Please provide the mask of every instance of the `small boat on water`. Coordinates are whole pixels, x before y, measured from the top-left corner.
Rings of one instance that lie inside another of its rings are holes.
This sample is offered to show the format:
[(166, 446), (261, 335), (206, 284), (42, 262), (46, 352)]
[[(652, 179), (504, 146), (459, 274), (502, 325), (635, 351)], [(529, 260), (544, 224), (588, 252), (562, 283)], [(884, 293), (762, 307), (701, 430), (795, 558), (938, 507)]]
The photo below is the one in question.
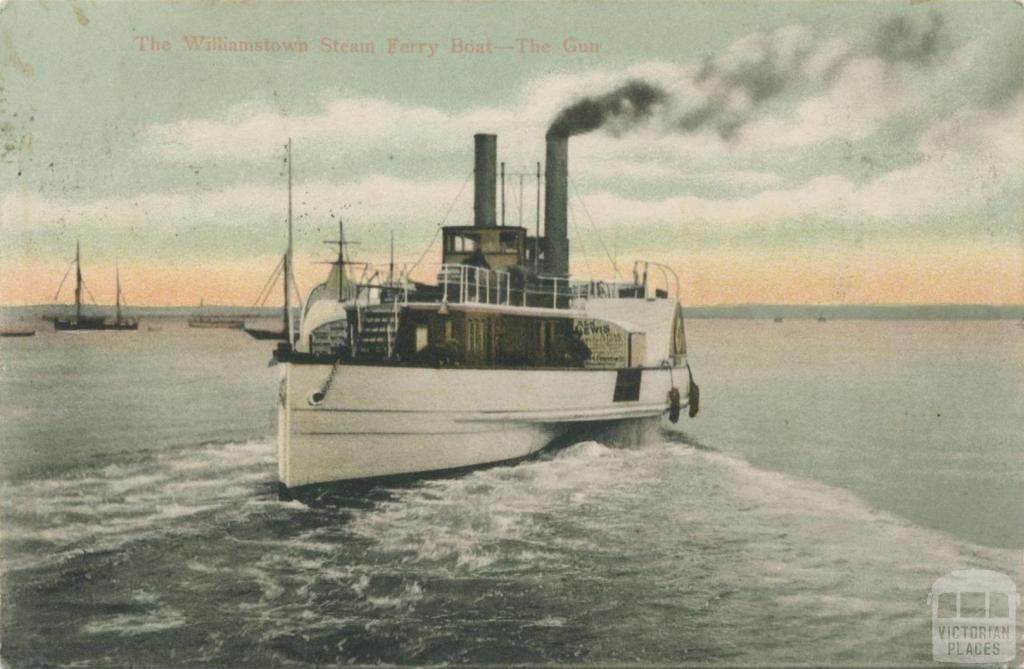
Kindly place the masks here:
[(781, 323), (783, 322), (783, 318), (781, 317), (775, 317), (773, 320), (774, 323)]
[(28, 337), (35, 336), (37, 330), (33, 329), (2, 329), (0, 332), (0, 337)]
[[(91, 315), (83, 313), (83, 303), (82, 298), (85, 287), (81, 267), (80, 243), (76, 242), (76, 255), (73, 262), (75, 269), (76, 282), (75, 293), (75, 310), (73, 315), (58, 317), (54, 319), (54, 329), (58, 331), (103, 330), (122, 330), (131, 331), (138, 330), (139, 324), (138, 319), (124, 317), (122, 313), (122, 291), (119, 276), (119, 270), (115, 269), (116, 285), (116, 299), (115, 316), (113, 320), (101, 315)], [(62, 280), (57, 292), (58, 299), (64, 280)]]
[(244, 319), (238, 317), (210, 315), (205, 312), (205, 308), (203, 300), (201, 298), (198, 313), (187, 320), (189, 328), (209, 328), (232, 329), (242, 329), (244, 326)]
[(826, 322), (827, 320), (825, 316), (821, 315), (822, 316), (818, 316), (817, 321), (820, 322)]

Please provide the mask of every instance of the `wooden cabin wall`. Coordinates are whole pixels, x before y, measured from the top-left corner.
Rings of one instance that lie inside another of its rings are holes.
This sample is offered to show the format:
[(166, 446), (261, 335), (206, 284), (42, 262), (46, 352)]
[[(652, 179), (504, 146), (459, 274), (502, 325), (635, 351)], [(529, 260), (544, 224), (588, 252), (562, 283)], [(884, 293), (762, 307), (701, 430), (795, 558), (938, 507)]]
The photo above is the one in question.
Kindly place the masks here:
[[(405, 309), (403, 313), (396, 338), (396, 350), (401, 361), (417, 364), (436, 364), (438, 352), (444, 347), (446, 339), (457, 341), (457, 360), (460, 365), (472, 367), (487, 366), (512, 367), (580, 367), (584, 362), (576, 357), (572, 340), (575, 336), (570, 319), (507, 315), (481, 311), (454, 310), (447, 315), (443, 315), (434, 310)], [(427, 326), (429, 346), (426, 350), (416, 352), (416, 328)]]

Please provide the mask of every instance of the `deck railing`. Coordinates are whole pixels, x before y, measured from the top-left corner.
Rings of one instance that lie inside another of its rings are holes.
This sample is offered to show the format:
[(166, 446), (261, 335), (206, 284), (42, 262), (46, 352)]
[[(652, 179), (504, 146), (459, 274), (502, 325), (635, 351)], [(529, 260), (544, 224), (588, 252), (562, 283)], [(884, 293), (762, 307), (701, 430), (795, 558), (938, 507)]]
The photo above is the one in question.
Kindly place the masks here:
[[(516, 277), (512, 272), (460, 264), (441, 264), (437, 276), (437, 287), (426, 287), (411, 282), (404, 276), (393, 282), (380, 281), (380, 273), (367, 270), (359, 280), (350, 281), (352, 296), (349, 305), (366, 308), (386, 302), (395, 309), (411, 300), (455, 304), (470, 304), (561, 309), (570, 309), (574, 301), (607, 298), (664, 299), (679, 295), (679, 279), (670, 267), (651, 261), (637, 261), (634, 265), (632, 281), (588, 281), (549, 276)], [(305, 308), (327, 287), (322, 283), (311, 294)]]
[(511, 272), (458, 264), (443, 264), (438, 274), (438, 284), (441, 290), (441, 301), (451, 304), (480, 304), (565, 309), (569, 309), (572, 296), (569, 279), (561, 277), (537, 277), (527, 285), (521, 281), (514, 281)]

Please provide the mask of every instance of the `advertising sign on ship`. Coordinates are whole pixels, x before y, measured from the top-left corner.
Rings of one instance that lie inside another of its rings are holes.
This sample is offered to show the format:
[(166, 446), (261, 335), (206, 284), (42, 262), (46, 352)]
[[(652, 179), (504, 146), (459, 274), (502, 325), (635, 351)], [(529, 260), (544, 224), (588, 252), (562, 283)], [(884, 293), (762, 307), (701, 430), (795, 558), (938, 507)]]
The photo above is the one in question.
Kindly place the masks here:
[(607, 321), (595, 319), (576, 319), (573, 324), (574, 332), (589, 349), (590, 355), (585, 364), (587, 368), (611, 369), (629, 366), (629, 333), (618, 325)]

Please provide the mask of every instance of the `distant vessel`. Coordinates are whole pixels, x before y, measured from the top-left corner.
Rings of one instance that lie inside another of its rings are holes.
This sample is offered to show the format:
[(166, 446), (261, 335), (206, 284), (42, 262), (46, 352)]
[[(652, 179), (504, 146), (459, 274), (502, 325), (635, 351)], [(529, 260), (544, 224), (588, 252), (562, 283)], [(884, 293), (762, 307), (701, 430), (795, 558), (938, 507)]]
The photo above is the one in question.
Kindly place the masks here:
[(339, 234), (339, 258), (327, 280), (313, 289), (305, 302), (297, 339), (279, 343), (275, 355), (282, 369), (278, 426), (278, 475), (282, 493), (313, 484), (449, 471), (522, 459), (558, 439), (568, 439), (599, 426), (635, 427), (654, 424), (665, 414), (674, 423), (684, 408), (697, 415), (699, 393), (688, 364), (678, 279), (672, 269), (654, 262), (636, 261), (631, 280), (583, 281), (569, 278), (568, 201), (568, 136), (548, 133), (544, 237), (540, 236), (540, 164), (537, 168), (537, 234), (531, 237), (524, 226), (505, 226), (496, 224), (497, 138), (493, 135), (476, 135), (474, 224), (443, 227), (442, 262), (434, 284), (411, 282), (406, 275), (385, 281), (371, 267), (354, 283), (345, 277), (344, 238)]
[(287, 216), (288, 232), (288, 245), (281, 262), (272, 274), (265, 288), (257, 298), (257, 304), (266, 298), (276, 281), (276, 275), (281, 271), (284, 297), (283, 303), (282, 326), (280, 330), (274, 330), (262, 329), (244, 326), (244, 331), (252, 337), (259, 340), (267, 340), (290, 341), (290, 333), (293, 329), (291, 321), (292, 267), (292, 238), (293, 234), (292, 217), (292, 165), (291, 140), (289, 139), (287, 146), (288, 184), (288, 212)]
[(201, 297), (198, 313), (188, 320), (188, 326), (192, 328), (210, 328), (233, 329), (240, 329), (244, 327), (244, 320), (240, 318), (228, 316), (215, 316), (206, 314), (203, 300)]
[(776, 317), (773, 319), (775, 323), (779, 323), (783, 322), (783, 318), (781, 317)]
[(826, 322), (827, 320), (825, 316), (821, 315), (817, 318), (818, 323), (819, 322)]
[(0, 332), (0, 337), (30, 337), (36, 334), (36, 329), (2, 329)]
[[(116, 304), (115, 318), (111, 320), (103, 316), (87, 315), (83, 313), (82, 296), (84, 285), (81, 267), (80, 244), (76, 241), (76, 254), (74, 262), (76, 278), (75, 297), (75, 312), (73, 316), (57, 317), (54, 321), (54, 329), (60, 331), (95, 330), (137, 330), (139, 326), (138, 319), (122, 317), (122, 291), (119, 276), (119, 270), (115, 269), (116, 285)], [(63, 284), (63, 279), (58, 290), (58, 297)]]

